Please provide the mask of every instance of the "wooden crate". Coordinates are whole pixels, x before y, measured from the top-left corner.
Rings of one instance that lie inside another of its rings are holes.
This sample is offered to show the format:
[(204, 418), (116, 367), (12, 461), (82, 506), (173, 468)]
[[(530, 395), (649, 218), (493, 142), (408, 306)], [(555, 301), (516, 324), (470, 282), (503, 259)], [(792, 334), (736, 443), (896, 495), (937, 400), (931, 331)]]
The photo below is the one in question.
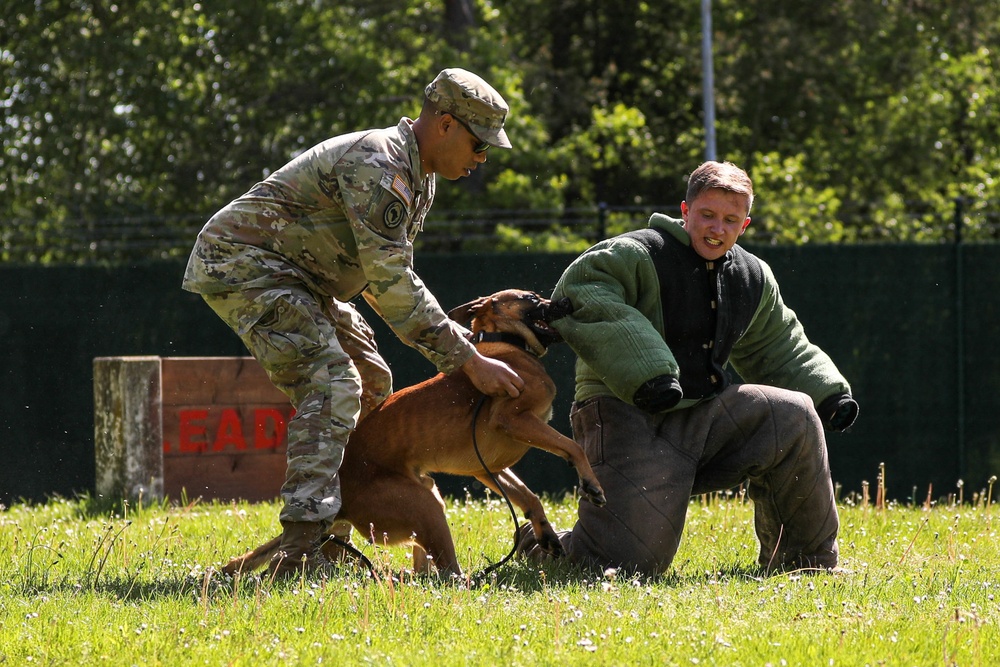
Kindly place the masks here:
[(96, 490), (100, 496), (178, 500), (195, 498), (258, 501), (278, 498), (286, 467), (286, 426), (294, 411), (287, 398), (271, 384), (262, 368), (252, 357), (176, 357), (132, 356), (95, 358), (94, 363)]

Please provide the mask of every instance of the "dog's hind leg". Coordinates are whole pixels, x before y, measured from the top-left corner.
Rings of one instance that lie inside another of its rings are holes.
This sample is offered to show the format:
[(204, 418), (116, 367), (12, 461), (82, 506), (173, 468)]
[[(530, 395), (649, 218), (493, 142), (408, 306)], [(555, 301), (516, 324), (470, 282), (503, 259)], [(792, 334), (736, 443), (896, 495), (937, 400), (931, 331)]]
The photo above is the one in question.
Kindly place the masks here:
[(499, 489), (492, 479), (486, 472), (475, 475), (475, 478), (496, 493), (507, 496), (511, 503), (521, 509), (525, 517), (530, 523), (537, 542), (542, 549), (553, 556), (562, 556), (564, 552), (563, 548), (554, 529), (548, 520), (547, 516), (538, 496), (523, 483), (510, 468), (493, 473), (499, 485)]

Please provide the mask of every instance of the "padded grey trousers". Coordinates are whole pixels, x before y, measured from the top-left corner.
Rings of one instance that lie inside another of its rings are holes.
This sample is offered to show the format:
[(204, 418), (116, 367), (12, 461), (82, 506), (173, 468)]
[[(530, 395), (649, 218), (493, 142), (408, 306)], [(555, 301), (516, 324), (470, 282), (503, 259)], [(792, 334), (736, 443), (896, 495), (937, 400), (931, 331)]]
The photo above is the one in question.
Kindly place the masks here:
[(692, 408), (652, 416), (616, 398), (598, 397), (573, 406), (571, 417), (575, 439), (583, 446), (609, 501), (603, 508), (581, 500), (577, 524), (560, 538), (569, 555), (577, 563), (603, 568), (615, 567), (650, 575), (664, 573), (677, 553), (691, 495), (727, 490), (745, 482), (754, 507), (756, 534), (760, 544), (759, 564), (769, 571), (793, 568), (832, 568), (837, 565), (839, 524), (823, 429), (808, 395), (763, 385), (731, 385), (718, 396)]

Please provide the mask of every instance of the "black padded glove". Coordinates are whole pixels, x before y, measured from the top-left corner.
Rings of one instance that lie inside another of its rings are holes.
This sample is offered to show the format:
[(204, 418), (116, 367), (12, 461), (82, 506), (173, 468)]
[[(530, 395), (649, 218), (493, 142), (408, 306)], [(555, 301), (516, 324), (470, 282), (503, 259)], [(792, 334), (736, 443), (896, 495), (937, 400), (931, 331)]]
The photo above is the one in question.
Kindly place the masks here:
[(819, 415), (825, 427), (832, 431), (843, 431), (849, 428), (857, 418), (859, 411), (859, 407), (856, 401), (848, 394), (839, 394), (827, 398), (821, 402), (817, 409)]
[(683, 397), (683, 393), (679, 382), (675, 377), (668, 375), (661, 375), (646, 382), (634, 393), (633, 402), (636, 407), (650, 414), (656, 414), (676, 406)]

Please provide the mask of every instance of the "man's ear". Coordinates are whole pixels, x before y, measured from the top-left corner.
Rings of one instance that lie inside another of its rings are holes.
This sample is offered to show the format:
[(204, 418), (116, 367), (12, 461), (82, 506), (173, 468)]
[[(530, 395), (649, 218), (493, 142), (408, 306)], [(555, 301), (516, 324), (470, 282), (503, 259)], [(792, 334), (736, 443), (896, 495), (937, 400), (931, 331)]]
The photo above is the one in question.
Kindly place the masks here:
[(742, 235), (750, 224), (752, 219), (748, 216), (745, 220), (742, 226), (740, 233), (740, 235)]
[(445, 112), (441, 112), (437, 117), (437, 128), (440, 136), (444, 137), (457, 125), (452, 114)]

